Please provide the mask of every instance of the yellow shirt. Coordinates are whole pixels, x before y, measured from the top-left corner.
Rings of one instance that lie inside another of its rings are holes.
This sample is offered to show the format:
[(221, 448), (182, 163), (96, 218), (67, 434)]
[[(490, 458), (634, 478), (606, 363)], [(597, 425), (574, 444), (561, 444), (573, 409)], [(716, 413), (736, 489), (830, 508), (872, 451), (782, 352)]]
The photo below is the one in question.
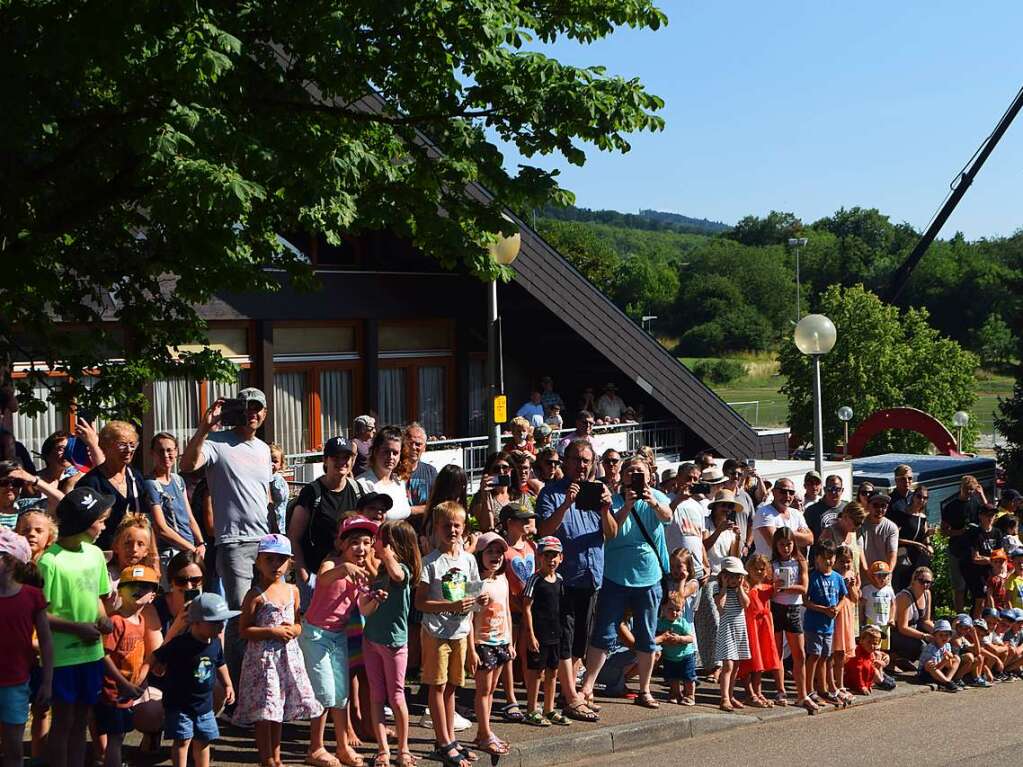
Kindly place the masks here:
[(1015, 573), (1008, 577), (1005, 584), (1010, 603), (1013, 608), (1019, 608), (1023, 609), (1023, 574)]

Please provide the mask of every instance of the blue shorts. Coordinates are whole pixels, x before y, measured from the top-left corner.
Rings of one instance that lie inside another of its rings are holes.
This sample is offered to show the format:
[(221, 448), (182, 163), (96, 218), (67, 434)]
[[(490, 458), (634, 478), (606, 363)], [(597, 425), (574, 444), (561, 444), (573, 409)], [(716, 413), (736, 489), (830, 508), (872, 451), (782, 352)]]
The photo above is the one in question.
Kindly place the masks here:
[(827, 658), (831, 656), (832, 652), (832, 648), (833, 634), (824, 634), (813, 631), (804, 631), (804, 642), (805, 654), (808, 656), (818, 656), (822, 658)]
[(123, 734), (134, 731), (133, 714), (133, 708), (121, 708), (101, 702), (95, 705), (93, 709), (97, 729), (100, 734)]
[(102, 687), (104, 675), (104, 660), (54, 668), (52, 687), (52, 697), (55, 702), (93, 706), (98, 700)]
[(620, 585), (605, 579), (598, 593), (596, 610), (591, 638), (591, 644), (595, 647), (607, 651), (616, 646), (618, 641), (617, 628), (622, 619), (626, 609), (631, 609), (635, 641), (634, 650), (638, 652), (653, 652), (658, 648), (654, 639), (656, 632), (657, 616), (662, 594), (662, 588), (659, 582), (647, 587), (629, 587)]
[(27, 722), (30, 700), (30, 684), (26, 682), (22, 684), (0, 687), (0, 723), (7, 725), (23, 725)]
[(190, 740), (194, 738), (206, 744), (219, 738), (219, 730), (213, 710), (197, 715), (179, 710), (165, 709), (165, 736), (172, 740)]
[(696, 653), (694, 652), (677, 661), (662, 659), (662, 669), (665, 682), (681, 681), (688, 682), (693, 682), (697, 680), (696, 665)]

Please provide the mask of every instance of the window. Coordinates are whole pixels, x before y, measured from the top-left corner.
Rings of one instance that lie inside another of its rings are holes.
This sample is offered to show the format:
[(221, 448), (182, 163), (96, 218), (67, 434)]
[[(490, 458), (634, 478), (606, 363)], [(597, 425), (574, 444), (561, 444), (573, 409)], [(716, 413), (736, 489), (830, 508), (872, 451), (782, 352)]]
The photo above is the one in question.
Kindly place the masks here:
[(164, 431), (174, 435), (182, 449), (197, 429), (200, 416), (200, 385), (196, 382), (183, 377), (153, 382), (153, 400), (152, 404), (155, 428), (157, 432)]
[(319, 387), (321, 442), (336, 436), (348, 436), (353, 417), (352, 412), (353, 401), (352, 390), (352, 370), (322, 370), (319, 375)]
[(446, 431), (447, 367), (442, 365), (424, 365), (417, 368), (417, 419), (423, 426), (428, 435), (443, 435)]
[(485, 404), (486, 396), (486, 361), (482, 359), (468, 359), (468, 394), (467, 398), (468, 418), (469, 435), (484, 435), (486, 426)]
[(302, 371), (287, 371), (274, 373), (274, 424), (275, 440), (282, 448), (286, 455), (306, 452), (310, 445), (306, 373)]
[(389, 425), (404, 425), (407, 420), (407, 409), (406, 370), (402, 366), (392, 368), (380, 368), (379, 373), (379, 411), (378, 426)]
[[(40, 413), (30, 417), (18, 412), (13, 415), (13, 432), (17, 440), (23, 443), (26, 448), (33, 457), (33, 461), (40, 465), (35, 456), (41, 449), (43, 443), (47, 437), (55, 431), (67, 429), (65, 413), (57, 408), (52, 402), (46, 402), (46, 410)], [(50, 389), (45, 383), (37, 381), (32, 385), (32, 392), (34, 396), (44, 401), (48, 398)]]

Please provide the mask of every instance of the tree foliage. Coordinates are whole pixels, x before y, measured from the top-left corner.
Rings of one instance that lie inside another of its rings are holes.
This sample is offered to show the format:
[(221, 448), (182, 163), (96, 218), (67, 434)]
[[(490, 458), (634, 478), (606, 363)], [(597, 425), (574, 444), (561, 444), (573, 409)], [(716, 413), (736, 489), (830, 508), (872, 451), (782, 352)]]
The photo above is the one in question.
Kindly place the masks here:
[[(191, 3), (44, 3), (16, 0), (0, 8), (0, 25), (6, 32), (0, 63), (7, 83), (0, 137), (5, 159), (4, 183), (0, 187), (0, 251), (7, 269), (0, 290), (0, 340), (15, 358), (29, 356), (70, 375), (56, 399), (79, 398), (95, 407), (102, 397), (119, 412), (138, 412), (140, 382), (173, 374), (207, 378), (230, 374), (219, 354), (173, 356), (170, 347), (203, 340), (204, 328), (193, 308), (219, 291), (276, 290), (282, 269), (299, 286), (311, 286), (312, 274), (299, 256), (280, 245), (279, 234), (311, 232), (336, 245), (344, 234), (384, 227), (394, 230), (446, 266), (463, 268), (482, 277), (507, 276), (485, 255), (495, 231), (512, 228), (500, 216), (501, 206), (523, 209), (572, 201), (551, 172), (526, 164), (510, 176), (490, 131), (528, 158), (555, 153), (582, 165), (587, 143), (601, 150), (628, 151), (630, 132), (661, 129), (661, 101), (634, 79), (611, 75), (602, 67), (573, 67), (528, 47), (531, 41), (593, 43), (622, 26), (656, 29), (667, 19), (649, 0), (591, 0), (562, 4), (491, 0), (475, 3), (440, 3), (429, 0), (336, 3), (197, 0)], [(85, 392), (81, 373), (98, 367), (103, 375), (99, 392)], [(89, 329), (72, 340), (52, 321), (58, 318)], [(496, 195), (491, 203), (463, 193), (475, 181)], [(27, 387), (21, 400), (33, 409)]]
[[(834, 321), (837, 331), (836, 347), (821, 360), (825, 452), (833, 449), (841, 435), (843, 426), (833, 414), (845, 404), (855, 411), (850, 429), (878, 409), (906, 406), (924, 410), (948, 425), (955, 410), (968, 409), (974, 400), (973, 383), (977, 357), (952, 340), (941, 336), (930, 324), (926, 309), (900, 310), (884, 303), (860, 284), (849, 288), (831, 286), (819, 299), (819, 310)], [(802, 443), (812, 439), (812, 361), (789, 341), (783, 344), (779, 353), (780, 371), (788, 380), (781, 390), (789, 399), (789, 423), (793, 433)], [(889, 431), (875, 437), (867, 447), (868, 454), (892, 452), (926, 452), (928, 442), (913, 432)], [(976, 436), (973, 424), (964, 431), (963, 442), (968, 447)]]

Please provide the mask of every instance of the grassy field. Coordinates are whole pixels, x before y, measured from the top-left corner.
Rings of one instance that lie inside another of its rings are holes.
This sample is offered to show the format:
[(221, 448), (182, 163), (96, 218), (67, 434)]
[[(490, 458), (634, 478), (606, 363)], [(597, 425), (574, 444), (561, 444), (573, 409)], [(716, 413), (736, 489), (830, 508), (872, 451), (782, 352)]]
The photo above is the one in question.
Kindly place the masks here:
[[(724, 386), (712, 385), (716, 393), (729, 403), (754, 426), (781, 426), (787, 423), (787, 400), (779, 391), (786, 379), (777, 372), (777, 364), (767, 355), (757, 355), (739, 358), (751, 369), (751, 375)], [(1014, 381), (1011, 377), (980, 370), (977, 377), (975, 388), (977, 399), (971, 409), (971, 420), (979, 425), (982, 433), (992, 433), (992, 413), (996, 411), (999, 397), (1011, 396)], [(700, 359), (696, 358), (681, 358), (682, 362), (690, 368)], [(759, 403), (755, 404), (740, 404), (736, 403)]]

